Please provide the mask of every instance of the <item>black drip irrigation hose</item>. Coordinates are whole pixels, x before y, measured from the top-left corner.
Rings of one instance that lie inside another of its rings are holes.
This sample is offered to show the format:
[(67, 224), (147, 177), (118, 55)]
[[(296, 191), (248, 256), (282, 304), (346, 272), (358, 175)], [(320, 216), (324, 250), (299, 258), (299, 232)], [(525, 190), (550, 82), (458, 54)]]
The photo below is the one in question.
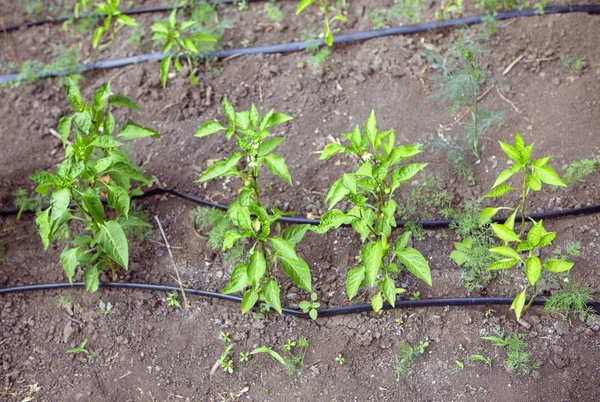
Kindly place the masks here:
[[(427, 307), (499, 305), (510, 305), (514, 302), (512, 298), (496, 297), (484, 297), (480, 298), (458, 298), (440, 299), (406, 300), (397, 301), (393, 307), (388, 303), (384, 303), (383, 310), (403, 309)], [(0, 295), (4, 294), (43, 290), (52, 290), (79, 287), (86, 287), (82, 281), (73, 283), (56, 283), (20, 286), (0, 289)], [(161, 285), (113, 282), (101, 282), (99, 287), (111, 288), (145, 290), (171, 292), (180, 291), (179, 287)], [(353, 314), (372, 311), (371, 304), (361, 304), (323, 309), (318, 311), (318, 317), (328, 317)], [(186, 294), (195, 295), (234, 302), (240, 304), (243, 298), (204, 290), (184, 288)], [(310, 319), (309, 315), (300, 311), (288, 308), (282, 308), (283, 314), (305, 319)], [(593, 308), (596, 314), (600, 314), (600, 302), (588, 302), (587, 306)], [(546, 299), (537, 297), (531, 304), (536, 305), (545, 305)], [(525, 302), (529, 303), (530, 299)]]
[[(212, 202), (172, 189), (154, 188), (132, 198), (140, 199), (147, 198), (158, 195), (168, 194), (191, 202), (198, 205), (215, 208), (222, 210), (227, 210), (228, 206)], [(595, 214), (600, 212), (600, 205), (596, 205), (586, 207), (547, 212), (538, 213), (526, 215), (526, 218), (530, 218), (535, 220), (548, 219), (571, 216)], [(436, 229), (447, 228), (456, 221), (452, 220), (418, 221), (396, 220), (397, 227), (404, 227), (409, 222), (423, 227), (423, 229)], [(320, 219), (315, 219), (301, 218), (284, 216), (279, 218), (277, 222), (292, 224), (298, 224), (319, 225)], [(17, 208), (11, 208), (0, 211), (0, 216), (7, 216), (18, 215), (19, 209)], [(492, 218), (493, 223), (504, 223), (509, 217)], [(30, 214), (36, 212), (32, 210), (23, 210), (22, 213)], [(518, 216), (514, 219), (519, 222), (522, 218)], [(76, 204), (71, 204), (69, 208), (75, 208)], [(102, 200), (103, 205), (107, 203), (106, 200)]]
[[(412, 34), (434, 30), (440, 28), (448, 28), (460, 25), (469, 25), (481, 23), (487, 14), (479, 15), (456, 19), (446, 20), (378, 30), (364, 31), (339, 35), (334, 38), (334, 44), (340, 44), (366, 40), (386, 36)], [(68, 68), (37, 74), (34, 78), (45, 78), (77, 73), (82, 73), (94, 70), (109, 69), (147, 62), (162, 60), (166, 56), (160, 52), (152, 53), (101, 61), (83, 64), (74, 70)], [(225, 58), (236, 55), (249, 55), (293, 52), (305, 49), (310, 46), (325, 46), (325, 40), (318, 41), (303, 41), (256, 47), (226, 50), (208, 53), (207, 57)], [(576, 12), (596, 14), (600, 12), (600, 5), (576, 5), (572, 6), (561, 6), (544, 8), (544, 14), (556, 14)], [(525, 9), (523, 10), (497, 13), (493, 18), (499, 20), (514, 18), (535, 16), (539, 15), (535, 9)], [(19, 73), (0, 75), (0, 86), (19, 79)]]

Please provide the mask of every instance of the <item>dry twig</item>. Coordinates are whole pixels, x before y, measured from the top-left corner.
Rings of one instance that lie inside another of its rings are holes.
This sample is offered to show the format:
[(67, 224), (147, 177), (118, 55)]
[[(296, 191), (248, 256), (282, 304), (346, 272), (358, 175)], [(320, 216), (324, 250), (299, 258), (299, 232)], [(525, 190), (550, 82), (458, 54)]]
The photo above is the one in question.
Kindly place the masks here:
[(189, 311), (189, 306), (187, 300), (186, 294), (184, 290), (182, 281), (178, 270), (173, 256), (171, 251), (171, 247), (168, 241), (158, 216), (155, 216), (155, 221), (156, 219), (160, 231), (164, 241), (174, 269), (177, 277), (177, 281), (179, 285), (183, 300), (186, 311)]

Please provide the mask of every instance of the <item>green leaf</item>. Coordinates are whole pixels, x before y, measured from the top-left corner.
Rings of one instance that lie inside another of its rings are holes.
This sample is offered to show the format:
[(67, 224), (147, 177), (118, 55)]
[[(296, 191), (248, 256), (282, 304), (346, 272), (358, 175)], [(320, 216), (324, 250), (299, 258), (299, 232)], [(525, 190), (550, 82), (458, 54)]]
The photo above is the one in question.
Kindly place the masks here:
[(279, 137), (275, 138), (267, 139), (259, 145), (258, 152), (258, 156), (261, 157), (266, 155), (272, 152), (281, 142), (285, 140), (285, 137)]
[(236, 242), (243, 236), (240, 234), (235, 230), (230, 230), (226, 232), (223, 243), (222, 250), (224, 251), (233, 247)]
[[(460, 266), (465, 263), (468, 259), (467, 255), (463, 252), (461, 251), (455, 250), (451, 252), (450, 257), (456, 264)], [(455, 243), (455, 247), (456, 245), (461, 243)]]
[(261, 293), (267, 303), (272, 307), (279, 313), (281, 314), (282, 312), (280, 297), (280, 288), (275, 280), (269, 280), (263, 285)]
[(418, 173), (424, 169), (428, 164), (426, 163), (416, 163), (412, 164), (408, 164), (397, 169), (391, 172), (391, 190), (392, 192), (396, 189), (403, 183), (411, 179)]
[(520, 260), (520, 256), (516, 251), (509, 247), (505, 246), (500, 246), (498, 247), (490, 248), (489, 251), (509, 258), (514, 259)]
[(102, 225), (99, 225), (99, 228), (95, 235), (95, 238), (105, 253), (126, 270), (128, 269), (128, 262), (129, 258), (128, 251), (128, 243), (122, 228), (120, 224), (115, 220), (111, 220)]
[(76, 268), (78, 264), (77, 255), (79, 248), (65, 248), (60, 256), (60, 261), (63, 267), (63, 269), (68, 278), (70, 283), (72, 283), (72, 279), (75, 273)]
[(379, 287), (386, 299), (393, 307), (395, 306), (396, 296), (397, 295), (396, 290), (395, 284), (393, 279), (387, 276), (379, 283)]
[(67, 99), (72, 105), (77, 106), (81, 105), (82, 101), (82, 99), (79, 88), (78, 88), (77, 84), (73, 79), (69, 78), (67, 81), (66, 88), (66, 95)]
[(509, 169), (510, 170), (505, 170), (500, 173), (494, 183), (492, 187), (493, 188), (495, 188), (513, 176), (515, 172)]
[(517, 264), (520, 260), (520, 259), (521, 258), (517, 259), (505, 258), (507, 259), (502, 259), (495, 262), (491, 264), (488, 268), (488, 270), (492, 271), (508, 269)]
[(225, 161), (218, 162), (213, 165), (203, 172), (201, 176), (196, 182), (204, 182), (216, 178), (220, 176), (226, 176), (231, 175), (231, 172), (235, 172), (237, 164), (243, 156), (243, 154), (239, 152), (235, 152)]
[(372, 297), (371, 301), (371, 305), (374, 312), (377, 312), (381, 310), (383, 306), (383, 299), (381, 293), (382, 292), (378, 292)]
[(324, 160), (344, 151), (345, 147), (337, 143), (332, 143), (328, 145), (327, 145), (321, 154), (321, 155), (318, 160)]
[(318, 310), (315, 308), (311, 309), (310, 308), (308, 315), (309, 313), (309, 317), (313, 320), (316, 320), (318, 316)]
[(361, 166), (355, 173), (356, 176), (361, 176), (372, 177), (373, 172), (372, 165), (369, 161), (365, 161)]
[(109, 102), (110, 105), (113, 105), (125, 107), (135, 110), (141, 111), (142, 109), (137, 104), (127, 97), (123, 95), (117, 94), (113, 96), (112, 96)]
[(353, 268), (348, 272), (346, 280), (346, 289), (348, 297), (351, 300), (357, 293), (365, 277), (365, 267), (363, 266)]
[(59, 133), (64, 148), (66, 148), (67, 141), (70, 134), (72, 123), (73, 116), (65, 116), (60, 119), (57, 129), (58, 134)]
[(301, 0), (296, 10), (296, 15), (300, 14), (303, 10), (315, 2), (315, 0)]
[(197, 54), (198, 53), (198, 49), (197, 48), (194, 44), (190, 38), (184, 38), (181, 40), (181, 44), (182, 44), (184, 49), (185, 49), (193, 54)]
[(556, 236), (556, 232), (550, 232), (546, 234), (540, 239), (540, 240), (538, 244), (539, 247), (542, 248), (552, 244), (552, 242)]
[(520, 241), (519, 237), (516, 235), (514, 231), (504, 225), (500, 224), (492, 223), (491, 226), (496, 236), (505, 242)]
[(92, 217), (96, 222), (102, 224), (104, 221), (104, 208), (100, 199), (99, 195), (92, 189), (88, 189), (85, 193), (79, 193), (84, 206), (87, 211)]
[(293, 120), (293, 117), (290, 116), (282, 113), (273, 113), (269, 119), (267, 123), (263, 129), (267, 129), (275, 126), (280, 125), (288, 121)]
[(248, 279), (250, 283), (254, 288), (258, 288), (260, 284), (260, 281), (263, 277), (266, 271), (266, 261), (264, 256), (261, 251), (256, 251), (250, 256), (248, 265), (247, 270)]
[(253, 103), (249, 111), (249, 119), (251, 127), (256, 128), (256, 127), (258, 123), (259, 116), (258, 111), (255, 105)]
[(241, 310), (244, 314), (245, 313), (251, 310), (254, 306), (258, 300), (259, 296), (253, 289), (250, 289), (245, 292), (241, 304)]
[(49, 217), (50, 207), (42, 211), (38, 211), (36, 215), (36, 221), (41, 239), (45, 249), (49, 247), (52, 226), (50, 222)]
[[(97, 48), (104, 33), (106, 29), (105, 28), (101, 26), (102, 27), (97, 27), (94, 32), (92, 38), (92, 46), (94, 49)], [(70, 102), (74, 105), (76, 103)]]
[(515, 210), (504, 223), (503, 225), (511, 230), (515, 231), (514, 230), (514, 225), (516, 217), (517, 210), (515, 208)]
[(219, 122), (215, 120), (211, 120), (206, 123), (196, 132), (195, 136), (198, 137), (203, 137), (211, 135), (226, 129)]
[(105, 119), (103, 125), (104, 134), (108, 135), (112, 135), (115, 129), (116, 125), (113, 113), (109, 111), (107, 114)]
[(334, 41), (333, 35), (328, 25), (325, 27), (326, 35), (325, 39), (327, 46), (332, 46)]
[(114, 148), (118, 147), (123, 145), (124, 144), (116, 140), (112, 136), (108, 135), (99, 135), (101, 136), (97, 136), (91, 141), (90, 145), (98, 147), (103, 149)]
[(574, 263), (572, 262), (560, 260), (547, 260), (543, 265), (545, 269), (551, 272), (558, 273), (566, 271), (571, 269), (574, 265)]
[(504, 195), (510, 191), (515, 190), (515, 188), (508, 185), (500, 185), (489, 192), (483, 197), (488, 198), (493, 198), (500, 197)]
[(389, 159), (392, 163), (392, 167), (393, 166), (402, 161), (406, 159), (416, 155), (422, 152), (420, 149), (421, 144), (411, 144), (413, 145), (402, 146), (396, 147), (393, 151)]
[(325, 199), (328, 205), (328, 209), (331, 209), (345, 197), (345, 196), (351, 192), (343, 185), (343, 177), (335, 182), (331, 187)]
[(294, 225), (285, 230), (282, 234), (282, 238), (287, 241), (294, 246), (298, 243), (302, 241), (306, 232), (311, 226), (307, 224), (301, 224), (299, 225)]
[(246, 288), (248, 284), (247, 265), (243, 264), (238, 264), (233, 270), (229, 282), (226, 286), (222, 293), (225, 294), (229, 294), (233, 293), (240, 292)]
[(534, 246), (529, 242), (529, 241), (525, 240), (518, 243), (517, 247), (517, 251), (519, 252), (524, 251), (528, 251), (532, 250)]
[(486, 208), (481, 211), (479, 219), (479, 225), (482, 226), (489, 222), (496, 214), (501, 208)]
[(369, 243), (365, 245), (361, 254), (365, 269), (366, 281), (369, 286), (373, 286), (376, 280), (378, 272), (382, 265), (384, 255), (383, 251), (383, 247), (382, 242), (378, 241), (374, 243)]
[(280, 363), (285, 366), (287, 366), (287, 364), (280, 354), (273, 350), (269, 347), (264, 346), (262, 347), (257, 348), (250, 352), (251, 355), (254, 355), (258, 353), (266, 353), (268, 354), (275, 359)]
[(527, 239), (532, 245), (537, 246), (539, 243), (542, 237), (546, 234), (546, 230), (543, 226), (543, 222), (541, 219), (539, 222), (535, 223), (535, 225), (530, 229), (528, 234)]
[(51, 210), (51, 221), (54, 222), (59, 218), (67, 211), (70, 201), (70, 193), (68, 189), (61, 188), (55, 190), (52, 194), (50, 201)]
[(540, 180), (533, 175), (529, 174), (527, 176), (527, 184), (530, 189), (534, 191), (540, 191), (542, 187), (542, 184)]
[(123, 128), (120, 129), (117, 137), (125, 140), (129, 140), (142, 138), (146, 137), (161, 138), (160, 134), (154, 130), (137, 124), (133, 122), (128, 121)]
[(397, 252), (401, 251), (405, 249), (407, 245), (411, 235), (411, 231), (407, 231), (402, 234), (400, 238), (396, 239), (394, 243), (394, 251)]
[(526, 294), (527, 288), (525, 288), (514, 300), (510, 308), (510, 310), (514, 310), (516, 315), (518, 321), (521, 317), (522, 311), (525, 304)]
[(264, 158), (265, 163), (271, 173), (280, 177), (284, 180), (289, 184), (292, 185), (291, 177), (285, 160), (281, 157), (275, 154), (266, 154)]
[(399, 261), (415, 276), (423, 281), (430, 286), (432, 286), (432, 282), (430, 269), (429, 265), (427, 261), (419, 251), (413, 248), (406, 248), (403, 250), (395, 253)]
[(532, 256), (526, 259), (526, 275), (528, 280), (531, 285), (535, 285), (539, 278), (541, 274), (541, 270), (542, 266), (539, 257)]
[(365, 134), (371, 144), (374, 144), (374, 141), (377, 134), (376, 121), (374, 110), (372, 110), (366, 122), (365, 121), (364, 132)]
[(160, 65), (160, 75), (162, 87), (165, 88), (167, 83), (170, 68), (171, 64), (172, 55), (168, 55), (161, 60)]
[(136, 26), (137, 24), (135, 20), (127, 15), (123, 14), (119, 14), (116, 19), (117, 21), (118, 22), (124, 25), (131, 26)]
[(292, 244), (280, 237), (275, 237), (270, 239), (271, 246), (281, 261), (282, 265), (284, 271), (296, 285), (310, 292), (312, 291), (312, 283), (310, 269), (304, 260), (298, 257)]
[(232, 126), (236, 126), (236, 114), (233, 107), (229, 101), (226, 98), (223, 103), (223, 111), (225, 116), (226, 116), (228, 123)]
[(83, 276), (83, 280), (85, 285), (86, 290), (92, 293), (96, 292), (98, 290), (100, 281), (99, 280), (99, 271), (97, 265), (95, 265), (85, 269)]
[(545, 165), (546, 166), (534, 167), (533, 170), (533, 175), (542, 182), (551, 185), (563, 187), (567, 187), (567, 186), (558, 175), (552, 167)]
[(123, 188), (119, 186), (108, 186), (108, 195), (107, 199), (109, 206), (116, 210), (119, 214), (127, 219), (130, 207), (130, 198), (128, 192)]
[(109, 81), (108, 81), (100, 87), (94, 94), (94, 108), (98, 110), (103, 109), (106, 107), (106, 100), (109, 98), (111, 90)]
[(499, 141), (501, 147), (505, 154), (512, 160), (516, 162), (520, 161), (520, 154), (518, 150), (514, 147), (508, 144), (501, 141)]

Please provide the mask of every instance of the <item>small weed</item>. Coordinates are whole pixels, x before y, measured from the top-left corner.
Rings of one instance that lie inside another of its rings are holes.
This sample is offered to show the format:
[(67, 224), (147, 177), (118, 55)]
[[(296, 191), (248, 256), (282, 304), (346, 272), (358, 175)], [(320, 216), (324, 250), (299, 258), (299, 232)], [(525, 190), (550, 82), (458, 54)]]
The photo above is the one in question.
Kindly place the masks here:
[(545, 310), (551, 313), (561, 314), (567, 320), (571, 312), (578, 314), (581, 321), (588, 323), (594, 322), (595, 318), (594, 309), (587, 306), (587, 303), (595, 300), (590, 293), (594, 290), (589, 287), (581, 287), (578, 283), (570, 281), (566, 283), (566, 288), (561, 288), (553, 295), (546, 298)]
[(220, 331), (219, 338), (220, 339), (226, 344), (231, 343), (230, 335), (229, 332)]
[(344, 365), (345, 363), (345, 359), (342, 354), (339, 354), (335, 359), (339, 364), (340, 365)]
[(308, 313), (311, 319), (316, 320), (318, 316), (318, 310), (316, 310), (320, 307), (320, 303), (317, 302), (317, 294), (315, 293), (311, 293), (309, 301), (301, 301), (299, 304), (300, 309), (305, 313)]
[(232, 344), (229, 344), (224, 351), (220, 357), (219, 361), (219, 365), (223, 368), (224, 371), (230, 374), (232, 374), (234, 370), (233, 369), (233, 360), (229, 357), (231, 350), (233, 346)]
[(492, 358), (490, 357), (486, 357), (481, 355), (475, 354), (468, 356), (468, 360), (473, 361), (481, 361), (485, 363), (485, 365), (486, 365), (490, 367), (492, 366)]
[(407, 343), (400, 343), (400, 356), (398, 362), (396, 366), (396, 372), (397, 376), (409, 374), (412, 372), (414, 365), (414, 359), (419, 356), (423, 354), (425, 350), (429, 345), (429, 343), (421, 340), (418, 346), (414, 347)]
[[(208, 238), (208, 245), (214, 250), (223, 248), (225, 234), (230, 230), (234, 229), (234, 226), (227, 217), (225, 212), (215, 208), (198, 207), (189, 212), (199, 232)], [(245, 249), (247, 242), (245, 239), (241, 239), (230, 248), (222, 251), (223, 261), (226, 265), (234, 265), (245, 258)]]
[(70, 305), (71, 307), (72, 299), (71, 297), (67, 295), (62, 295), (64, 296), (61, 296), (57, 304), (57, 307), (63, 309), (67, 309)]
[(415, 25), (421, 21), (420, 15), (423, 9), (425, 2), (424, 0), (404, 0), (396, 3), (390, 7), (385, 9), (377, 9), (369, 11), (364, 15), (371, 20), (375, 29), (380, 29), (389, 27), (394, 21), (405, 21)]
[(169, 293), (168, 294), (165, 300), (166, 300), (168, 306), (172, 307), (181, 308), (181, 306), (178, 300), (179, 294), (179, 292), (175, 291), (173, 291)]
[(574, 73), (580, 73), (587, 64), (584, 58), (572, 58), (566, 54), (561, 54), (560, 57), (560, 61), (562, 66), (565, 67), (570, 67)]
[(250, 354), (251, 355), (259, 353), (264, 353), (268, 354), (288, 369), (288, 375), (292, 375), (295, 371), (304, 366), (304, 358), (309, 345), (308, 340), (304, 337), (300, 337), (297, 342), (289, 338), (287, 342), (282, 348), (285, 353), (285, 359), (282, 355), (275, 351), (270, 347), (265, 346), (254, 349)]
[(522, 335), (516, 332), (509, 336), (505, 336), (503, 331), (500, 327), (496, 327), (492, 330), (493, 336), (486, 336), (481, 338), (487, 340), (494, 342), (494, 346), (506, 348), (507, 356), (504, 365), (507, 371), (512, 372), (518, 372), (526, 375), (530, 375), (535, 378), (539, 378), (540, 374), (537, 370), (540, 364), (538, 363), (532, 364), (530, 361), (530, 355), (527, 351), (529, 345), (522, 339)]
[(67, 351), (66, 353), (70, 353), (74, 354), (81, 353), (88, 355), (91, 353), (85, 348), (85, 347), (89, 339), (85, 338), (81, 345), (68, 350)]
[(280, 8), (274, 4), (274, 0), (270, 0), (264, 4), (264, 12), (268, 18), (275, 22), (282, 22), (283, 20), (283, 13), (282, 13)]
[(464, 363), (458, 360), (455, 360), (456, 363), (461, 370), (464, 370)]
[(316, 53), (308, 59), (308, 64), (318, 70), (323, 70), (325, 67), (325, 63), (326, 59), (331, 53), (331, 51), (327, 48), (323, 48)]
[(250, 353), (240, 352), (240, 362), (248, 362), (249, 360)]
[[(598, 157), (588, 159), (584, 159), (574, 162), (570, 164), (565, 164), (561, 167), (565, 172), (563, 175), (564, 182), (569, 186), (579, 182), (584, 182), (586, 177), (592, 174), (597, 172), (598, 165), (600, 164), (600, 156), (596, 156)], [(557, 186), (553, 186), (552, 189), (553, 191), (559, 188)]]
[(461, 351), (465, 351), (465, 349), (463, 345), (461, 344), (459, 344), (458, 349)]
[[(331, 24), (336, 21), (346, 22), (348, 20), (344, 14), (347, 7), (345, 1), (339, 2), (336, 4), (330, 4), (331, 0), (301, 0), (296, 10), (296, 16), (302, 12), (308, 7), (314, 4), (319, 7), (320, 10), (323, 15), (325, 41), (328, 46), (332, 46), (334, 39), (331, 28)], [(330, 18), (329, 15), (331, 11), (335, 12), (337, 8), (342, 11)]]
[(30, 195), (26, 191), (21, 188), (18, 188), (15, 194), (14, 206), (19, 209), (17, 216), (18, 221), (24, 211), (29, 210), (36, 212), (40, 211), (44, 205), (49, 203), (49, 198), (43, 195), (36, 192)]
[(13, 4), (21, 6), (24, 14), (25, 14), (26, 20), (30, 21), (39, 18), (42, 14), (43, 8), (43, 4), (42, 0), (29, 0), (25, 1), (17, 0), (12, 0)]
[(114, 307), (112, 303), (108, 302), (109, 303), (105, 303), (101, 301), (99, 304), (99, 309), (98, 313), (104, 315), (109, 315), (112, 311), (113, 307)]
[(421, 292), (417, 291), (415, 292), (411, 295), (410, 300), (420, 300), (420, 293)]

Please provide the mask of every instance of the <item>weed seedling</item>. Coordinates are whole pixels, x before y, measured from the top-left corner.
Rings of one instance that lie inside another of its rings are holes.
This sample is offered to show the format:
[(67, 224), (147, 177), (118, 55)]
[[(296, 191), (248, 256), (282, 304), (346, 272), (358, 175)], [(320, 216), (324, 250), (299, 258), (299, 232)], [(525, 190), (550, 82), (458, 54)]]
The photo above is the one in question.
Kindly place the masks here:
[(553, 295), (546, 298), (545, 310), (551, 313), (561, 314), (567, 320), (571, 312), (578, 314), (581, 321), (588, 323), (594, 322), (595, 318), (594, 310), (586, 304), (595, 300), (591, 294), (593, 288), (587, 287), (583, 287), (575, 282), (568, 281), (565, 288), (561, 288)]
[(320, 307), (320, 303), (317, 302), (317, 294), (315, 293), (311, 293), (309, 301), (302, 301), (299, 303), (299, 307), (304, 313), (308, 313), (311, 319), (316, 320), (318, 316), (318, 310), (316, 310)]
[(332, 46), (333, 44), (334, 38), (330, 27), (333, 22), (337, 20), (344, 22), (348, 21), (346, 17), (343, 13), (338, 13), (333, 17), (329, 19), (329, 9), (328, 0), (301, 0), (298, 6), (296, 11), (296, 15), (300, 14), (303, 11), (309, 6), (314, 3), (319, 6), (322, 14), (323, 14), (324, 24), (325, 41), (328, 46)]
[(400, 356), (396, 366), (396, 372), (397, 376), (409, 374), (412, 372), (414, 365), (414, 359), (419, 356), (423, 354), (425, 350), (429, 345), (429, 343), (424, 341), (420, 341), (419, 345), (415, 347), (412, 346), (408, 343), (400, 343)]
[[(481, 212), (480, 219), (484, 221), (491, 219), (499, 210), (512, 210), (513, 212), (504, 224), (496, 223), (491, 224), (493, 232), (505, 245), (493, 247), (489, 251), (502, 257), (489, 266), (488, 270), (503, 270), (511, 268), (519, 263), (524, 266), (528, 283), (514, 300), (511, 309), (515, 310), (517, 320), (521, 317), (525, 304), (528, 288), (533, 286), (533, 295), (527, 307), (528, 309), (538, 292), (538, 281), (542, 274), (542, 268), (551, 273), (558, 273), (570, 270), (574, 264), (565, 260), (551, 259), (542, 262), (538, 256), (541, 249), (551, 245), (556, 235), (556, 232), (547, 232), (542, 222), (529, 219), (533, 225), (529, 230), (525, 239), (527, 197), (530, 191), (540, 191), (543, 183), (556, 186), (566, 186), (552, 167), (548, 165), (552, 156), (531, 160), (533, 144), (526, 146), (521, 135), (516, 133), (513, 146), (500, 141), (501, 148), (513, 163), (511, 168), (501, 172), (495, 182), (491, 191), (484, 197), (489, 198), (500, 197), (516, 189), (504, 183), (516, 174), (522, 176), (521, 191), (521, 204), (514, 208), (501, 207), (493, 208), (486, 208)], [(518, 235), (514, 230), (516, 214), (521, 213), (520, 229)], [(521, 253), (525, 253), (526, 257), (522, 257)]]
[(220, 331), (219, 338), (220, 339), (226, 344), (231, 343), (230, 335), (229, 332)]
[(85, 338), (81, 345), (68, 350), (67, 351), (66, 353), (71, 353), (73, 354), (82, 353), (86, 355), (89, 355), (90, 353), (85, 347), (89, 339)]
[(280, 8), (274, 4), (276, 0), (270, 0), (264, 4), (264, 12), (268, 18), (275, 22), (279, 22), (278, 23), (283, 21), (283, 13), (282, 13)]
[(57, 307), (63, 309), (67, 309), (70, 305), (71, 307), (72, 299), (71, 297), (67, 295), (62, 295), (64, 296), (61, 296), (57, 304)]
[[(208, 245), (214, 250), (222, 250), (225, 236), (228, 231), (234, 229), (234, 226), (224, 211), (215, 208), (197, 207), (190, 212), (190, 215), (194, 221), (196, 229), (200, 231), (200, 234), (208, 238)], [(230, 248), (223, 251), (223, 262), (228, 265), (233, 265), (245, 258), (245, 248), (247, 241), (243, 239), (237, 242)]]
[(560, 61), (562, 66), (565, 67), (570, 67), (574, 73), (578, 73), (581, 72), (586, 65), (586, 61), (582, 58), (572, 58), (569, 56), (565, 54), (561, 54), (560, 57)]
[(335, 360), (340, 364), (338, 365), (344, 365), (345, 363), (345, 359), (342, 354), (339, 354), (336, 358)]
[(179, 292), (175, 291), (171, 291), (173, 292), (168, 293), (166, 299), (167, 305), (171, 307), (181, 308), (181, 306), (178, 300), (179, 294)]
[[(316, 233), (324, 233), (345, 224), (351, 224), (363, 242), (367, 241), (358, 258), (361, 265), (350, 270), (347, 275), (346, 288), (349, 300), (353, 298), (361, 288), (366, 286), (377, 287), (378, 291), (370, 300), (374, 312), (382, 309), (384, 298), (394, 307), (397, 295), (406, 289), (396, 288), (394, 279), (400, 272), (402, 267), (406, 267), (408, 271), (431, 286), (431, 275), (428, 262), (418, 250), (407, 246), (411, 234), (408, 230), (390, 245), (391, 228), (396, 226), (395, 215), (398, 205), (391, 197), (401, 184), (408, 181), (425, 168), (426, 164), (420, 163), (413, 163), (394, 168), (401, 162), (420, 153), (420, 144), (395, 147), (395, 135), (393, 130), (377, 132), (375, 115), (372, 111), (364, 126), (364, 135), (357, 125), (351, 134), (342, 135), (352, 143), (346, 147), (334, 142), (327, 146), (322, 153), (320, 161), (341, 153), (354, 157), (359, 161), (359, 166), (354, 173), (347, 173), (332, 185), (326, 197), (329, 211), (322, 216), (318, 227), (313, 229)], [(354, 205), (347, 213), (333, 208), (345, 197)]]
[(248, 362), (249, 360), (250, 353), (240, 352), (240, 362)]
[[(103, 25), (97, 28), (94, 32), (92, 39), (92, 48), (97, 49), (106, 31), (110, 33), (110, 40), (100, 48), (105, 48), (110, 46), (114, 42), (117, 24), (119, 24), (133, 27), (137, 25), (136, 20), (120, 12), (119, 8), (120, 0), (107, 0), (106, 2), (102, 2), (95, 4), (96, 12), (104, 15), (104, 20)], [(82, 3), (80, 1), (75, 7), (75, 13), (79, 12), (77, 7)], [(97, 51), (94, 61), (97, 59), (98, 52)]]
[(464, 370), (464, 363), (462, 361), (456, 360), (455, 361), (455, 362), (460, 369), (460, 370)]
[[(235, 137), (239, 150), (231, 155), (227, 160), (216, 163), (203, 172), (198, 182), (203, 182), (220, 177), (238, 177), (243, 183), (243, 187), (238, 193), (238, 199), (229, 206), (227, 216), (236, 228), (225, 233), (223, 250), (229, 249), (242, 239), (249, 239), (252, 243), (247, 263), (237, 265), (233, 270), (230, 281), (222, 292), (227, 294), (245, 291), (241, 305), (242, 312), (248, 312), (261, 299), (281, 314), (280, 288), (274, 274), (279, 262), (284, 271), (296, 285), (308, 292), (312, 292), (312, 281), (310, 269), (306, 262), (296, 254), (295, 245), (300, 242), (308, 229), (307, 225), (294, 226), (287, 229), (279, 236), (274, 236), (272, 227), (279, 217), (288, 215), (274, 206), (269, 214), (261, 201), (259, 179), (263, 165), (266, 165), (270, 172), (291, 185), (292, 181), (285, 159), (272, 152), (286, 137), (271, 138), (269, 129), (289, 121), (293, 117), (270, 111), (260, 119), (257, 108), (253, 105), (249, 111), (236, 113), (230, 103), (225, 99), (223, 109), (229, 128), (225, 127), (215, 120), (207, 122), (196, 133), (196, 137), (204, 137), (224, 130), (227, 141)], [(243, 159), (246, 163), (238, 169), (238, 163)]]
[(475, 354), (468, 356), (468, 360), (473, 361), (480, 361), (484, 362), (484, 364), (490, 367), (492, 366), (492, 358), (490, 357), (486, 357), (481, 355)]
[(100, 302), (99, 305), (99, 314), (106, 315), (110, 314), (112, 311), (113, 307), (114, 307), (112, 303), (108, 302), (109, 303)]
[[(584, 182), (586, 177), (592, 174), (597, 172), (597, 168), (600, 163), (600, 156), (596, 156), (598, 157), (588, 159), (584, 159), (574, 162), (570, 164), (565, 164), (561, 167), (565, 172), (563, 176), (565, 183), (569, 186), (575, 184), (579, 182)], [(553, 187), (553, 191), (557, 189), (557, 187)]]
[(289, 338), (287, 342), (282, 348), (285, 353), (285, 359), (282, 355), (275, 351), (270, 347), (265, 346), (254, 349), (250, 354), (251, 355), (259, 353), (266, 353), (272, 357), (288, 369), (288, 375), (291, 375), (299, 368), (303, 367), (305, 355), (309, 345), (308, 341), (305, 337), (300, 337), (297, 343)]
[(40, 211), (44, 205), (48, 203), (48, 198), (43, 195), (38, 193), (34, 193), (30, 195), (24, 190), (22, 188), (18, 188), (15, 194), (14, 206), (19, 209), (17, 216), (17, 220), (19, 220), (23, 212), (27, 210), (36, 211)]
[(540, 376), (538, 371), (539, 363), (531, 364), (529, 352), (527, 352), (528, 344), (522, 339), (522, 335), (516, 332), (509, 336), (504, 337), (504, 332), (498, 326), (493, 330), (494, 336), (487, 336), (481, 338), (493, 342), (495, 347), (506, 347), (507, 355), (504, 365), (507, 371), (512, 372), (519, 372), (525, 375), (530, 375), (535, 378), (539, 378)]
[[(159, 134), (155, 131), (129, 121), (115, 133), (116, 124), (112, 109), (116, 105), (141, 110), (134, 102), (122, 95), (111, 95), (110, 83), (105, 83), (95, 92), (92, 104), (84, 102), (77, 86), (70, 80), (67, 84), (67, 98), (75, 110), (75, 114), (61, 118), (57, 130), (65, 148), (65, 160), (56, 168), (56, 173), (40, 172), (29, 177), (38, 183), (36, 192), (47, 196), (52, 188), (49, 207), (37, 213), (36, 220), (44, 248), (48, 248), (51, 240), (56, 239), (62, 227), (72, 220), (82, 221), (90, 235), (78, 235), (71, 241), (72, 247), (66, 246), (59, 257), (66, 275), (71, 283), (78, 265), (87, 266), (82, 276), (87, 291), (94, 292), (98, 289), (100, 272), (108, 267), (116, 275), (118, 265), (128, 270), (129, 250), (123, 227), (127, 225), (139, 225), (137, 221), (129, 220), (130, 200), (131, 195), (141, 193), (140, 187), (153, 183), (153, 179), (143, 176), (120, 149), (124, 141), (147, 137), (160, 138)], [(113, 218), (106, 220), (105, 208), (100, 197), (102, 193), (106, 193), (108, 207), (116, 212)], [(75, 142), (67, 144), (73, 130)], [(75, 209), (70, 208), (71, 201), (75, 204)]]
[(177, 9), (174, 9), (171, 13), (166, 22), (162, 21), (155, 22), (150, 28), (154, 33), (151, 39), (163, 43), (161, 50), (164, 56), (160, 63), (160, 74), (162, 86), (166, 86), (170, 69), (172, 64), (179, 73), (183, 68), (180, 59), (185, 58), (188, 64), (190, 82), (194, 85), (198, 83), (193, 72), (193, 67), (192, 58), (198, 54), (197, 43), (216, 43), (216, 39), (209, 35), (202, 33), (184, 36), (186, 31), (197, 23), (193, 20), (186, 20), (177, 25)]
[(233, 346), (234, 345), (230, 344), (226, 348), (220, 357), (219, 361), (219, 365), (223, 368), (224, 371), (230, 374), (232, 374), (234, 370), (233, 369), (233, 361), (229, 356), (230, 353)]

